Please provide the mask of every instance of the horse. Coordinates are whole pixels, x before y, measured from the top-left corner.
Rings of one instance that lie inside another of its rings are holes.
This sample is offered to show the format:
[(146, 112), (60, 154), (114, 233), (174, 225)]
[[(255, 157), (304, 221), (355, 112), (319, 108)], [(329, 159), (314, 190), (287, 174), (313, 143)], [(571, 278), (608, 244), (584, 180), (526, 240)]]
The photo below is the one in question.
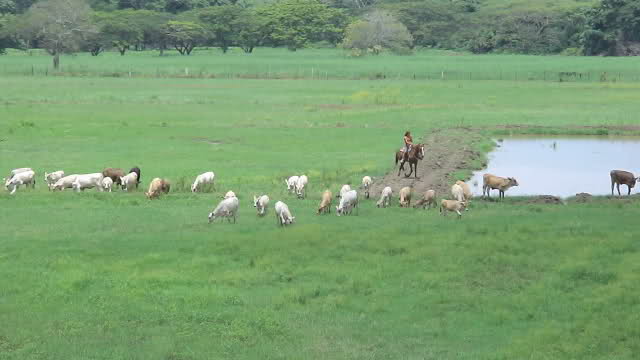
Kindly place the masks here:
[(410, 168), (409, 174), (405, 173), (405, 177), (409, 177), (413, 174), (415, 174), (415, 178), (417, 178), (417, 167), (418, 161), (423, 159), (425, 155), (424, 150), (424, 144), (414, 144), (408, 154), (407, 158), (405, 159), (405, 151), (397, 151), (396, 153), (395, 160), (396, 166), (399, 161), (401, 161), (398, 173), (399, 177), (401, 170), (404, 170), (404, 166), (405, 162), (409, 162)]

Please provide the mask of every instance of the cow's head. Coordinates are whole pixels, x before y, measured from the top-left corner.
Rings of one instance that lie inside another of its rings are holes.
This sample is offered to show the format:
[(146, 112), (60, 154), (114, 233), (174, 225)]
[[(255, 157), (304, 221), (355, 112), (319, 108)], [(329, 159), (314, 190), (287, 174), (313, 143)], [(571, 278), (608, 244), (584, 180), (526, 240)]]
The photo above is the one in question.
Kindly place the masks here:
[(293, 224), (293, 223), (295, 219), (296, 218), (292, 216), (291, 218), (287, 219), (287, 224)]
[(253, 204), (254, 202), (253, 206), (256, 207), (257, 207), (259, 198), (257, 198), (254, 194), (253, 199)]
[(212, 223), (214, 221), (216, 217), (214, 213), (215, 212), (210, 212), (208, 216), (208, 223)]
[(508, 178), (507, 178), (509, 182), (509, 185), (512, 186), (519, 186), (519, 184), (515, 178), (511, 177), (510, 177)]
[(336, 206), (336, 212), (337, 216), (341, 216), (344, 210), (344, 209), (339, 206)]
[(195, 182), (194, 182), (191, 187), (191, 192), (195, 192), (193, 193), (197, 192), (197, 187)]

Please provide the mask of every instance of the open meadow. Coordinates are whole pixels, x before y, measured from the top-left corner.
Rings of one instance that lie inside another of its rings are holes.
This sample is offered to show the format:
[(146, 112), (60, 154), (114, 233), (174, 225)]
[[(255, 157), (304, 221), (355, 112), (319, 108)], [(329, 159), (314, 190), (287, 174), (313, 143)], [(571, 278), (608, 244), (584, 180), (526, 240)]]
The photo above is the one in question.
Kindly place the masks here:
[[(37, 170), (37, 189), (0, 194), (0, 359), (609, 359), (635, 359), (640, 352), (640, 244), (638, 196), (551, 205), (508, 196), (504, 202), (475, 200), (460, 221), (432, 210), (398, 208), (396, 196), (390, 208), (378, 209), (373, 199), (362, 200), (358, 215), (338, 217), (334, 214), (315, 215), (322, 191), (328, 187), (336, 194), (343, 183), (358, 185), (365, 174), (381, 180), (393, 167), (393, 153), (401, 146), (402, 134), (409, 128), (417, 140), (447, 129), (467, 129), (448, 149), (468, 148), (480, 154), (442, 180), (453, 183), (481, 165), (494, 137), (517, 133), (640, 135), (640, 81), (603, 81), (441, 80), (413, 80), (411, 76), (348, 80), (351, 76), (307, 79), (173, 77), (155, 76), (159, 62), (193, 61), (203, 72), (216, 73), (225, 67), (196, 51), (192, 57), (160, 57), (150, 54), (62, 57), (62, 66), (109, 71), (126, 66), (106, 63), (104, 58), (128, 63), (135, 76), (102, 76), (101, 71), (53, 76), (10, 70), (44, 67), (52, 60), (47, 56), (10, 54), (0, 60), (0, 172), (4, 177), (11, 169), (28, 166)], [(67, 174), (100, 172), (104, 167), (141, 167), (143, 187), (133, 192), (49, 192), (43, 182), (44, 171), (64, 170)], [(633, 72), (632, 59), (463, 55), (466, 61), (513, 73), (533, 61), (537, 72), (569, 71), (571, 61), (579, 71)], [(207, 223), (207, 215), (227, 190), (235, 191), (241, 203), (237, 223)], [(394, 70), (420, 68), (425, 57), (465, 72), (465, 65), (451, 65), (456, 56), (434, 53), (415, 57), (389, 57)], [(286, 192), (284, 178), (298, 174), (309, 175), (308, 199), (300, 200)], [(172, 192), (151, 202), (142, 194), (153, 177), (169, 178)], [(214, 170), (217, 189), (208, 193), (191, 193), (188, 188), (196, 175)], [(337, 60), (326, 72), (350, 72), (341, 62), (365, 62), (366, 74), (384, 70), (384, 61), (373, 58)], [(278, 200), (286, 201), (297, 221), (287, 228), (277, 227), (272, 205)], [(257, 49), (251, 65), (256, 68), (282, 61), (277, 50)], [(272, 198), (266, 217), (257, 217), (251, 198), (264, 192)], [(301, 50), (294, 55), (312, 65), (324, 50)], [(438, 67), (425, 61), (424, 67), (439, 72)]]

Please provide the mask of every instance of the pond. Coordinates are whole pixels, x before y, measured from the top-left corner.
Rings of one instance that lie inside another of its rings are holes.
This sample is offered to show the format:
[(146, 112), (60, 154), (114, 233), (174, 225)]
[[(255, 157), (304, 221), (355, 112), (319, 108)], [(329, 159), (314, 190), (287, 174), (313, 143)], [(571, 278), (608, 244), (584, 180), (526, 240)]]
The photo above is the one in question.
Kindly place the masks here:
[[(515, 177), (520, 185), (509, 189), (505, 195), (509, 196), (548, 195), (567, 197), (583, 192), (595, 195), (608, 195), (611, 191), (609, 171), (616, 169), (629, 171), (640, 177), (640, 137), (601, 137), (597, 136), (579, 137), (532, 137), (518, 136), (497, 140), (498, 147), (489, 154), (488, 168), (474, 173), (469, 183), (475, 195), (482, 195), (482, 176), (486, 173), (504, 177)], [(623, 185), (620, 191), (626, 193), (627, 186)], [(499, 195), (496, 189), (491, 196)]]

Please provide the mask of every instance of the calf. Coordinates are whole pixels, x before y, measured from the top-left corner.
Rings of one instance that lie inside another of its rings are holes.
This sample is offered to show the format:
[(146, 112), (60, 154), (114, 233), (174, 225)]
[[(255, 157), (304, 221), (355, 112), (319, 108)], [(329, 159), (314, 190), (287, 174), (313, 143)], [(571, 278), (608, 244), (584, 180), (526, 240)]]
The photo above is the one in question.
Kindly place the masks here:
[(292, 176), (288, 178), (285, 182), (287, 186), (287, 190), (292, 193), (295, 191), (296, 184), (298, 180), (299, 176)]
[(301, 175), (298, 179), (295, 186), (296, 193), (299, 199), (300, 198), (305, 198), (306, 196), (306, 186), (308, 182), (308, 179), (306, 175)]
[(331, 191), (327, 189), (323, 193), (321, 202), (317, 211), (317, 215), (318, 214), (330, 213), (330, 209), (332, 201), (332, 195)]
[(52, 190), (58, 190), (62, 191), (66, 188), (72, 188), (73, 184), (75, 181), (78, 175), (76, 174), (72, 174), (74, 175), (69, 175), (64, 177), (59, 180), (52, 186)]
[(45, 176), (44, 178), (50, 191), (51, 190), (53, 185), (59, 180), (63, 178), (65, 174), (64, 171), (60, 170), (50, 173), (45, 172)]
[(27, 170), (29, 171), (25, 171), (17, 173), (5, 182), (5, 188), (9, 191), (12, 196), (21, 185), (29, 186), (30, 184), (34, 189), (35, 185), (35, 172), (31, 170)]
[(614, 194), (614, 185), (616, 185), (619, 196), (621, 196), (620, 187), (621, 184), (628, 186), (628, 195), (630, 195), (632, 189), (635, 185), (637, 180), (640, 180), (640, 178), (636, 178), (631, 172), (620, 170), (613, 170), (610, 172), (611, 184), (611, 191), (612, 197)]
[(137, 177), (136, 188), (137, 190), (138, 186), (141, 182), (141, 172), (139, 167), (135, 166), (129, 170), (129, 173), (133, 173), (132, 172), (137, 174)]
[(440, 209), (440, 213), (444, 216), (446, 216), (447, 212), (456, 212), (458, 215), (458, 219), (460, 219), (462, 215), (461, 211), (465, 209), (466, 205), (467, 204), (463, 201), (451, 200), (442, 200), (441, 202)]
[(411, 188), (409, 187), (404, 187), (400, 190), (399, 199), (399, 206), (402, 207), (410, 207), (411, 197)]
[(277, 220), (278, 224), (282, 226), (293, 224), (295, 217), (291, 213), (287, 205), (283, 201), (278, 201), (274, 207)]
[(115, 184), (120, 185), (121, 185), (121, 177), (122, 177), (126, 176), (123, 170), (119, 168), (106, 168), (102, 171), (102, 175), (105, 177), (109, 177)]
[(133, 172), (132, 172), (128, 174), (127, 175), (120, 178), (120, 182), (121, 186), (124, 191), (129, 191), (133, 189), (136, 185), (138, 182), (137, 173)]
[(464, 201), (464, 193), (463, 189), (460, 185), (456, 184), (453, 184), (451, 188), (451, 193), (454, 199), (458, 201)]
[(339, 198), (340, 198), (346, 193), (352, 190), (350, 186), (346, 184), (342, 186), (339, 193), (338, 193), (336, 197)]
[(358, 199), (356, 190), (351, 190), (342, 195), (339, 205), (336, 208), (336, 212), (337, 216), (341, 216), (342, 214), (346, 214), (350, 215), (353, 209), (354, 208), (358, 209)]
[(101, 184), (103, 191), (112, 192), (112, 190), (113, 180), (109, 177), (104, 177), (101, 183)]
[(239, 201), (237, 197), (231, 197), (221, 201), (212, 212), (209, 213), (208, 218), (208, 222), (211, 223), (217, 218), (226, 217), (230, 223), (233, 217), (233, 223), (236, 223), (236, 215), (239, 205)]
[(158, 178), (154, 178), (151, 182), (148, 190), (145, 194), (149, 200), (159, 197), (163, 193), (169, 193), (170, 189), (170, 183), (165, 179)]
[(392, 194), (392, 188), (388, 186), (382, 190), (381, 196), (376, 205), (379, 209), (381, 207), (385, 208), (389, 205)]
[(372, 184), (372, 180), (370, 176), (364, 176), (362, 180), (362, 184), (365, 194), (365, 198), (369, 199), (370, 197), (370, 188)]
[(102, 185), (102, 181), (105, 177), (100, 173), (93, 173), (89, 174), (84, 174), (78, 175), (72, 185), (73, 189), (77, 192), (83, 191), (85, 189), (97, 187), (98, 191), (103, 191)]
[(505, 178), (500, 177), (490, 174), (483, 174), (483, 198), (485, 194), (490, 198), (490, 190), (497, 189), (499, 190), (499, 198), (504, 198), (504, 193), (510, 188), (514, 186), (519, 186), (519, 185), (516, 179), (511, 177)]
[(231, 198), (232, 197), (236, 197), (236, 194), (232, 191), (231, 190), (227, 192), (223, 197), (223, 199)]
[(214, 182), (214, 176), (215, 176), (213, 172), (205, 172), (205, 173), (198, 175), (191, 187), (191, 192), (196, 192), (200, 190), (204, 185), (209, 184), (213, 184)]
[(436, 204), (436, 194), (434, 190), (429, 190), (424, 193), (423, 198), (418, 201), (414, 206), (414, 208), (422, 207), (424, 209), (429, 209), (433, 206), (434, 208)]
[(253, 199), (254, 203), (254, 207), (255, 207), (259, 216), (264, 216), (270, 199), (267, 195), (263, 195), (259, 197), (257, 197), (254, 195)]

